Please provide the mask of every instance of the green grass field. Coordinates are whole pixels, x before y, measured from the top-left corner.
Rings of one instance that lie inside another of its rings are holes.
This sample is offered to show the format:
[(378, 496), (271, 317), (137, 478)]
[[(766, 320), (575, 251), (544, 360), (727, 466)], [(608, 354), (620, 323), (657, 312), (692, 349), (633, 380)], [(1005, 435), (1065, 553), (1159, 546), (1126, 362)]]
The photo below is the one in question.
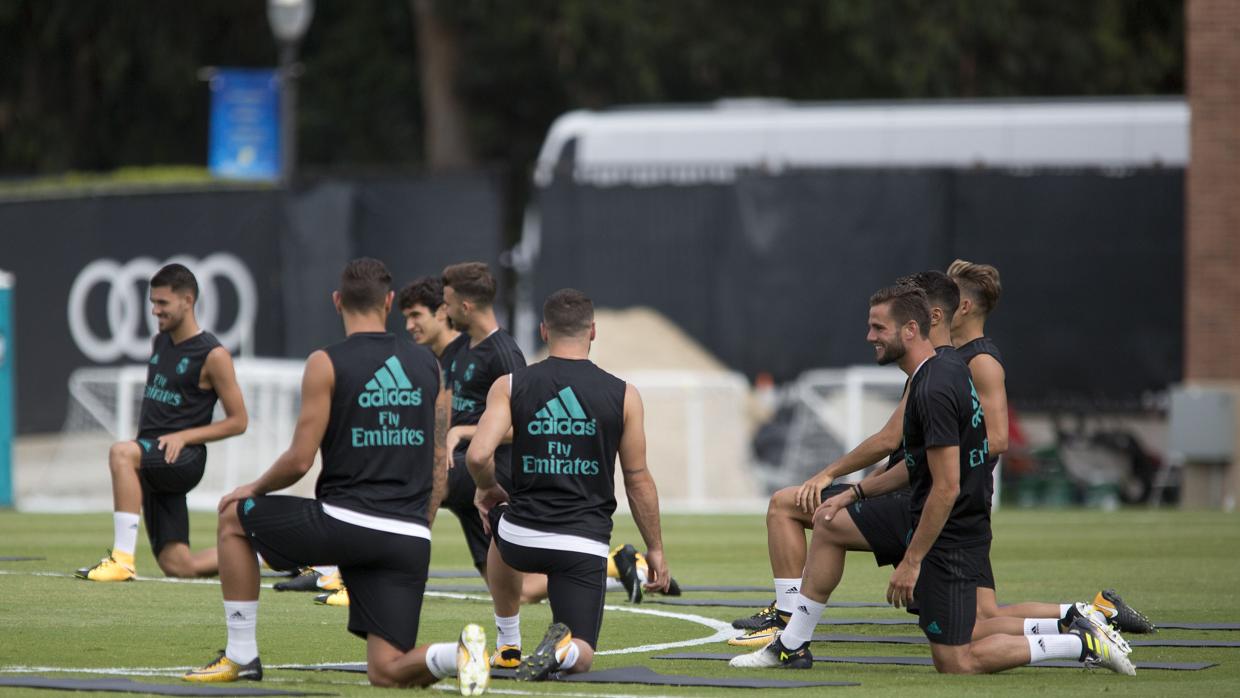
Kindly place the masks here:
[[(111, 540), (110, 515), (37, 515), (0, 512), (0, 556), (42, 556), (44, 561), (0, 562), (0, 672), (85, 677), (88, 670), (113, 669), (141, 681), (174, 682), (179, 669), (206, 662), (226, 642), (218, 584), (144, 581), (104, 586), (71, 579), (72, 569), (97, 561)], [(1112, 586), (1155, 621), (1240, 621), (1240, 518), (1227, 514), (1137, 510), (1120, 512), (1007, 510), (996, 515), (994, 561), (1000, 600), (1086, 601), (1102, 586)], [(928, 667), (820, 665), (809, 671), (768, 670), (757, 674), (776, 678), (857, 681), (861, 687), (787, 690), (778, 695), (798, 696), (831, 692), (859, 696), (911, 691), (923, 696), (1059, 694), (1102, 691), (1131, 695), (1236, 695), (1240, 690), (1240, 649), (1134, 648), (1134, 661), (1212, 661), (1219, 665), (1200, 672), (1146, 671), (1131, 679), (1102, 671), (1022, 668), (994, 676), (941, 677)], [(267, 674), (262, 686), (355, 696), (376, 694), (360, 674), (306, 672), (277, 668), (281, 665), (364, 661), (364, 643), (345, 632), (345, 610), (313, 605), (310, 594), (263, 590), (258, 637)], [(681, 516), (664, 519), (665, 540), (673, 575), (687, 584), (770, 584), (762, 516)], [(709, 637), (714, 630), (691, 620), (635, 614), (623, 608), (606, 612), (600, 651)], [(479, 622), (493, 635), (491, 608), (484, 599), (427, 598), (423, 610), (419, 642), (452, 640), (464, 622)], [(523, 684), (497, 680), (493, 692), (511, 694), (723, 696), (723, 689), (567, 684)], [(890, 568), (876, 569), (869, 554), (852, 554), (836, 600), (881, 601)], [(717, 676), (733, 672), (722, 662), (652, 660), (660, 651), (598, 656), (596, 669), (642, 664), (661, 672)], [(456, 521), (446, 513), (436, 525), (433, 569), (469, 567)], [(915, 646), (817, 643), (815, 654), (928, 656), (928, 648)], [(543, 605), (522, 610), (524, 643), (532, 648), (549, 622), (549, 609)], [(742, 615), (738, 609), (676, 607), (645, 604), (637, 608), (726, 620)], [(1240, 632), (1164, 630), (1160, 637), (1240, 640)], [(889, 609), (828, 609), (836, 617), (904, 617), (904, 612)], [(203, 513), (192, 520), (195, 545), (212, 542), (214, 518)], [(914, 635), (916, 627), (874, 628), (837, 628), (837, 632)], [(630, 519), (620, 516), (613, 541), (639, 541)], [(140, 541), (139, 573), (149, 578), (159, 573)], [(732, 651), (720, 641), (672, 651)], [(50, 691), (3, 689), (3, 695), (48, 696)], [(754, 599), (767, 595), (751, 592), (733, 596)], [(467, 583), (471, 580), (431, 580), (435, 583)], [(617, 593), (608, 602), (625, 607)]]

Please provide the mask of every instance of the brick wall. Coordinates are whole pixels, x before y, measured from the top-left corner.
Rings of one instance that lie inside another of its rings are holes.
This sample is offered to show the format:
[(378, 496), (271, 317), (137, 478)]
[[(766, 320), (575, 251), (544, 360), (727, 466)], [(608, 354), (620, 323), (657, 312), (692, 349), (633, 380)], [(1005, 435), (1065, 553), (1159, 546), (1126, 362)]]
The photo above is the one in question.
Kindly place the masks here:
[(1187, 174), (1186, 238), (1185, 381), (1240, 381), (1240, 0), (1189, 0), (1186, 4), (1187, 54), (1187, 90), (1191, 113), (1190, 165)]

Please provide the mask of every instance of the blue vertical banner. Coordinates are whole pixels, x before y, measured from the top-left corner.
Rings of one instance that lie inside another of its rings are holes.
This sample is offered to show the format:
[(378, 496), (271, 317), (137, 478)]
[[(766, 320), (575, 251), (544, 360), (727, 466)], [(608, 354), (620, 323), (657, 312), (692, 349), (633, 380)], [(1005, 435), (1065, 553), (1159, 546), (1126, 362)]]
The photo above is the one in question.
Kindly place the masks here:
[(11, 507), (13, 503), (12, 472), (13, 459), (14, 413), (14, 371), (16, 342), (14, 337), (13, 298), (14, 276), (0, 269), (0, 507)]
[(222, 68), (216, 70), (208, 82), (211, 95), (208, 166), (212, 175), (223, 178), (253, 180), (278, 180), (280, 173), (280, 81), (277, 71), (270, 69), (244, 69)]

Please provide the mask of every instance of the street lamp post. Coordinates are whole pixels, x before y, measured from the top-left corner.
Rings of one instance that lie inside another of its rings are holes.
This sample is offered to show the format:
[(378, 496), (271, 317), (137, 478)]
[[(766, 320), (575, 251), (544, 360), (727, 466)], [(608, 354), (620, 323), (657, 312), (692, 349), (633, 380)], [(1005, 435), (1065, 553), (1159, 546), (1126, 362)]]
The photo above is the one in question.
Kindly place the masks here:
[(280, 121), (281, 181), (288, 187), (294, 180), (297, 162), (296, 111), (297, 104), (298, 48), (312, 20), (314, 8), (313, 0), (268, 0), (267, 6), (269, 23), (279, 48), (280, 79), (281, 83), (280, 110)]

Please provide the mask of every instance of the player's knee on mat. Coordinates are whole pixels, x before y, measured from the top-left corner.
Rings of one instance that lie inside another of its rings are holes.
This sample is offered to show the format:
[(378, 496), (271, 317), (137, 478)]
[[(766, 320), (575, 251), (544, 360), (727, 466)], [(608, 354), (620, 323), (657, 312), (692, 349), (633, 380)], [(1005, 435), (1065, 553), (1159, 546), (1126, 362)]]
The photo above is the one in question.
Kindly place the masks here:
[(368, 666), (367, 673), (368, 680), (372, 686), (386, 688), (426, 687), (438, 681), (429, 671), (423, 671), (422, 675), (403, 681), (398, 680), (396, 676), (389, 672), (385, 666)]
[(936, 652), (931, 652), (936, 672), (943, 674), (955, 674), (960, 675), (981, 673), (981, 665), (973, 656), (966, 646), (960, 646), (950, 654), (943, 654)]
[(163, 557), (157, 557), (157, 564), (166, 577), (173, 578), (192, 578), (197, 576), (194, 569), (191, 561), (178, 559), (177, 558), (167, 559)]

